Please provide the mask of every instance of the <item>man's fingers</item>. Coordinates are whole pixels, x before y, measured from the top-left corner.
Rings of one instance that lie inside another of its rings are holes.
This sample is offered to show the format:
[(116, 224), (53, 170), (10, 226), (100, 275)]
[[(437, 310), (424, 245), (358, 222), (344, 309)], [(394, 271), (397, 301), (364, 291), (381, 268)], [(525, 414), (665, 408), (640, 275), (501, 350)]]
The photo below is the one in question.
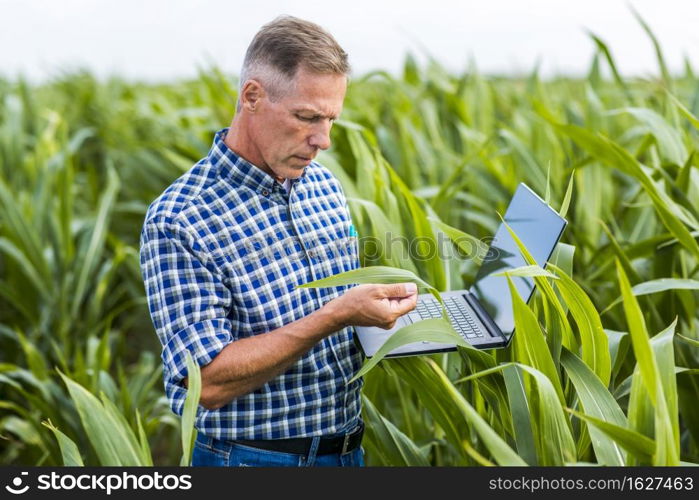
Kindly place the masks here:
[(417, 294), (417, 284), (410, 282), (408, 283), (399, 283), (387, 285), (383, 285), (383, 291), (385, 297), (406, 297), (411, 296)]
[(415, 294), (410, 296), (398, 299), (390, 300), (391, 309), (397, 314), (402, 315), (407, 313), (415, 308), (417, 303), (417, 295)]

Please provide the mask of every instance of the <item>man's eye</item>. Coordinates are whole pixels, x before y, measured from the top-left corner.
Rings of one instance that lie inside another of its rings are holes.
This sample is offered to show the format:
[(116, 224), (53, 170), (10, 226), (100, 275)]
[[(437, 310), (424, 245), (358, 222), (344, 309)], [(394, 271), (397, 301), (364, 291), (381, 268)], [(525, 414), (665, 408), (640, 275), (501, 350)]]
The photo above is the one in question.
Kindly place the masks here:
[(296, 117), (300, 120), (308, 122), (312, 122), (316, 121), (316, 117), (311, 117), (299, 115), (296, 115)]

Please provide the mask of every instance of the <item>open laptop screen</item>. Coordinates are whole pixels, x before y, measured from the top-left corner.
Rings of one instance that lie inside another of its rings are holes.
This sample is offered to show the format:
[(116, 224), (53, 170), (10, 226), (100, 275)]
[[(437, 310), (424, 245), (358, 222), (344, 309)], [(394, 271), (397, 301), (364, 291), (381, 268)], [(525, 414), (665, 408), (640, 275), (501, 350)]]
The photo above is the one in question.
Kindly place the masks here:
[[(504, 224), (500, 224), (473, 285), (469, 290), (487, 311), (506, 337), (510, 336), (514, 330), (514, 323), (510, 291), (505, 276), (490, 276), (494, 273), (527, 265)], [(550, 257), (567, 222), (547, 205), (524, 184), (520, 183), (506, 211), (504, 219), (522, 241), (538, 264), (543, 268)], [(534, 290), (533, 278), (513, 277), (513, 282), (524, 301), (528, 302)]]

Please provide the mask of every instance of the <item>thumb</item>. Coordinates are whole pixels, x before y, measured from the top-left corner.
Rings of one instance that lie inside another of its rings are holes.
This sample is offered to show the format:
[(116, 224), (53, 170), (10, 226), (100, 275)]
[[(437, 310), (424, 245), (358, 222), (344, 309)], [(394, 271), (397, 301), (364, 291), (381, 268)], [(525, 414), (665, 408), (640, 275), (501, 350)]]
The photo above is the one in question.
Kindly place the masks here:
[(400, 283), (388, 285), (384, 286), (384, 292), (386, 297), (406, 297), (414, 295), (417, 293), (417, 284), (410, 282), (406, 283)]

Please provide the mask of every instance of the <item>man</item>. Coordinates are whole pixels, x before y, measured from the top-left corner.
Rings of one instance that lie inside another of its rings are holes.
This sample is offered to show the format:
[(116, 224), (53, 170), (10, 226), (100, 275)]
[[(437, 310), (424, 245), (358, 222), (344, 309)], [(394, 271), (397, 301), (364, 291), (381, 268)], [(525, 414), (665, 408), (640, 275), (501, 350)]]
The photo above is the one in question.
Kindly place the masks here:
[(181, 414), (187, 387), (185, 354), (188, 350), (202, 369), (202, 394), (196, 422), (198, 433), (192, 465), (269, 466), (296, 465), (362, 465), (360, 403), (361, 381), (349, 382), (361, 365), (361, 355), (353, 344), (352, 325), (374, 325), (390, 329), (397, 318), (415, 307), (418, 295), (414, 283), (311, 289), (299, 289), (298, 285), (359, 267), (349, 212), (340, 184), (328, 170), (313, 160), (319, 151), (330, 147), (329, 129), (342, 110), (349, 70), (346, 54), (329, 33), (313, 23), (284, 16), (261, 28), (248, 49), (242, 70), (237, 112), (229, 129), (217, 132), (209, 154), (170, 186), (148, 209), (141, 239), (141, 265), (152, 318), (162, 346), (165, 390), (174, 412)]

